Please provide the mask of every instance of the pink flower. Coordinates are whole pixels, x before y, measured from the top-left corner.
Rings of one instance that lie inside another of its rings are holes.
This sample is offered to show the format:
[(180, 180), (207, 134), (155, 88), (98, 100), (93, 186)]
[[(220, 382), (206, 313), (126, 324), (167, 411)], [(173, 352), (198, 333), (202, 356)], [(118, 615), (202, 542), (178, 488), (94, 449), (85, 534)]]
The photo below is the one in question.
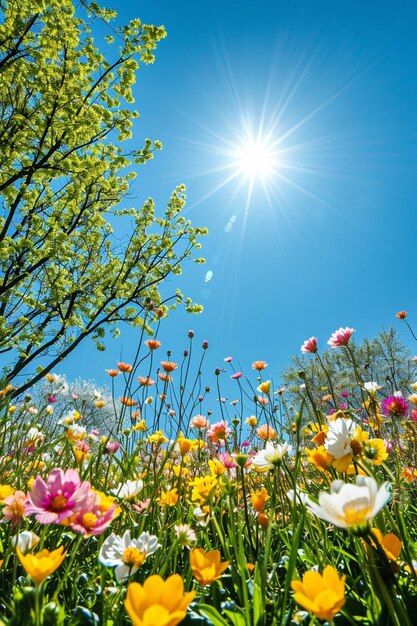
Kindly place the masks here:
[(318, 338), (313, 336), (305, 341), (301, 347), (301, 352), (304, 353), (316, 353), (318, 350)]
[(233, 357), (231, 356), (227, 356), (229, 357), (224, 358), (224, 362), (228, 363), (232, 361), (233, 359)]
[(201, 415), (197, 415), (192, 418), (190, 422), (190, 426), (194, 428), (201, 429), (208, 428), (209, 424), (209, 421), (205, 416)]
[(3, 502), (6, 505), (3, 509), (4, 520), (10, 521), (12, 526), (17, 526), (22, 520), (26, 513), (26, 506), (28, 501), (28, 497), (24, 492), (20, 491), (16, 491), (15, 493), (5, 498)]
[(207, 432), (207, 437), (216, 443), (223, 443), (231, 432), (231, 430), (225, 420), (221, 420), (211, 426)]
[(100, 534), (105, 530), (116, 515), (116, 505), (112, 505), (108, 509), (103, 511), (100, 506), (101, 500), (100, 495), (94, 491), (90, 491), (88, 495), (82, 502), (80, 510), (72, 516), (68, 521), (70, 526), (74, 531), (86, 536), (96, 535)]
[(114, 441), (111, 441), (106, 444), (107, 453), (108, 452), (109, 454), (113, 454), (120, 448), (120, 444), (118, 442)]
[(86, 481), (81, 482), (77, 471), (72, 469), (64, 470), (57, 468), (51, 471), (46, 482), (39, 475), (34, 481), (31, 492), (28, 495), (28, 502), (26, 509), (26, 514), (35, 514), (36, 520), (43, 524), (54, 523), (58, 523), (81, 510), (82, 506), (90, 491), (90, 483)]
[(149, 508), (151, 503), (151, 500), (152, 499), (148, 498), (135, 504), (132, 504), (132, 509), (139, 513), (141, 513), (145, 511)]
[(333, 333), (327, 343), (333, 348), (344, 346), (348, 344), (350, 338), (355, 331), (353, 328), (348, 327), (344, 328), (341, 327)]
[(235, 460), (228, 452), (224, 452), (224, 453), (219, 454), (219, 459), (223, 466), (227, 469), (231, 469), (237, 466), (237, 464)]
[(243, 373), (241, 372), (236, 372), (230, 376), (232, 377), (230, 378), (234, 379), (238, 379), (242, 377), (243, 375)]

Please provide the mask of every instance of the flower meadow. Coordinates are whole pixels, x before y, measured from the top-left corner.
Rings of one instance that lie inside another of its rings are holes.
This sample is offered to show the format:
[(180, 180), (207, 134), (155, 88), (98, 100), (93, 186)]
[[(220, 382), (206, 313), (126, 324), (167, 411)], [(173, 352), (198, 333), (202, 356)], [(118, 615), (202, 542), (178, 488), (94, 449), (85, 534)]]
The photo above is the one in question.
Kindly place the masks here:
[[(300, 348), (307, 367), (298, 372), (298, 384), (291, 390), (273, 382), (270, 365), (261, 358), (243, 368), (234, 357), (226, 357), (214, 374), (214, 386), (205, 386), (203, 371), (208, 342), (198, 343), (191, 330), (181, 360), (175, 360), (157, 338), (140, 338), (138, 351), (131, 361), (108, 365), (110, 393), (106, 395), (86, 385), (91, 398), (72, 393), (63, 377), (49, 372), (41, 388), (23, 397), (14, 394), (13, 383), (0, 390), (1, 415), (0, 490), (1, 519), (0, 530), (0, 624), (5, 625), (102, 625), (169, 626), (177, 625), (256, 626), (327, 623), (407, 626), (417, 623), (417, 557), (416, 490), (417, 372), (415, 359), (411, 364), (413, 378), (398, 386), (368, 377), (369, 365), (359, 362), (353, 327), (336, 330), (329, 338), (327, 353), (341, 352), (349, 365), (343, 374), (350, 380), (350, 393), (333, 377), (316, 336), (306, 340)], [(308, 362), (314, 363), (325, 382), (318, 393), (309, 377)], [(236, 399), (229, 401), (221, 395), (226, 376), (236, 388)], [(100, 411), (107, 415), (100, 423)]]

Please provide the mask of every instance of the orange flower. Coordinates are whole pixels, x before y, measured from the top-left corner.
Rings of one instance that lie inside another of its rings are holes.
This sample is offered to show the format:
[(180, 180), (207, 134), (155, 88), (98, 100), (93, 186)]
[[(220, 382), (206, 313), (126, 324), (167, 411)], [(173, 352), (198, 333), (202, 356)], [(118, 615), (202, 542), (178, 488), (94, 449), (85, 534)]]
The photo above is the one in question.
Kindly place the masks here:
[(263, 486), (259, 492), (255, 492), (250, 495), (251, 501), (255, 511), (259, 513), (262, 512), (265, 506), (266, 501), (269, 497), (267, 490)]
[(324, 430), (320, 430), (312, 439), (312, 442), (319, 446), (323, 446), (326, 439), (327, 434)]
[(120, 371), (126, 373), (130, 373), (132, 370), (133, 369), (132, 365), (122, 362), (118, 362), (117, 364)]
[(146, 340), (145, 343), (149, 349), (150, 350), (152, 351), (157, 349), (162, 345), (160, 341), (156, 339), (148, 339), (150, 340)]
[(119, 375), (120, 375), (121, 372), (119, 370), (113, 369), (107, 369), (106, 372), (109, 376), (114, 378), (115, 377)]
[(270, 521), (268, 515), (262, 512), (261, 511), (258, 515), (257, 520), (258, 525), (262, 527), (263, 529), (267, 529), (268, 526)]
[(379, 529), (373, 527), (371, 530), (371, 535), (373, 542), (376, 541), (383, 549), (388, 560), (392, 562), (396, 562), (401, 551), (402, 547), (402, 542), (396, 535), (392, 533), (388, 533), (383, 535)]
[(0, 391), (0, 399), (1, 399), (10, 392), (13, 388), (11, 384), (8, 384), (4, 389)]
[(331, 466), (335, 458), (322, 446), (320, 446), (316, 449), (311, 450), (307, 449), (305, 451), (308, 457), (308, 461), (317, 467), (321, 471), (328, 470)]
[(261, 371), (266, 368), (268, 364), (267, 365), (266, 361), (254, 361), (252, 364), (252, 368), (258, 371)]
[(120, 397), (119, 399), (120, 403), (127, 407), (136, 406), (138, 405), (138, 402), (128, 397)]
[(256, 431), (258, 437), (264, 440), (273, 439), (277, 437), (277, 431), (271, 426), (270, 425), (265, 423), (257, 428)]
[(414, 482), (417, 480), (417, 470), (413, 469), (410, 465), (401, 472), (401, 476), (409, 483)]
[(155, 384), (155, 381), (152, 379), (148, 377), (145, 377), (139, 376), (137, 379), (141, 386), (151, 386)]
[(400, 312), (396, 313), (396, 317), (399, 319), (405, 319), (407, 316), (407, 312), (403, 310), (404, 311), (398, 311)]
[(161, 367), (163, 368), (165, 372), (169, 373), (175, 370), (178, 366), (178, 364), (170, 361), (162, 361), (161, 363)]
[(168, 373), (164, 373), (160, 372), (159, 371), (158, 376), (160, 380), (167, 383), (172, 382), (173, 379), (172, 378)]
[(216, 580), (220, 578), (229, 565), (230, 561), (221, 562), (221, 556), (219, 550), (206, 551), (201, 548), (196, 548), (191, 550), (190, 555), (190, 565), (194, 576), (199, 583), (203, 587), (212, 583)]

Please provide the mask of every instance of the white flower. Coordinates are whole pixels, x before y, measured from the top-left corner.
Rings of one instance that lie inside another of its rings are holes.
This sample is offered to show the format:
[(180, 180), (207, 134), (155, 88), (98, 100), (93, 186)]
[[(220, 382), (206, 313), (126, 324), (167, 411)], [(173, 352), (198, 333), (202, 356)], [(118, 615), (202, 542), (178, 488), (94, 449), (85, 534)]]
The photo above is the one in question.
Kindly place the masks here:
[(32, 550), (38, 543), (40, 539), (34, 532), (30, 531), (23, 531), (12, 537), (11, 542), (12, 546), (14, 547), (18, 546), (22, 553), (26, 554)]
[(197, 541), (196, 535), (193, 529), (187, 524), (183, 524), (179, 525), (174, 526), (175, 531), (179, 544), (183, 546), (187, 546), (191, 543)]
[(26, 436), (28, 442), (34, 442), (32, 443), (43, 441), (45, 437), (44, 433), (42, 433), (39, 429), (35, 427), (31, 427), (28, 431)]
[(403, 397), (403, 395), (401, 391), (395, 391), (393, 395), (395, 397)]
[(137, 571), (147, 557), (155, 552), (160, 546), (157, 537), (149, 534), (148, 532), (143, 532), (138, 539), (131, 539), (130, 535), (130, 531), (126, 531), (122, 537), (118, 536), (113, 533), (104, 541), (100, 550), (98, 559), (100, 563), (108, 567), (115, 567), (115, 575), (118, 582), (121, 582)]
[(251, 463), (255, 468), (262, 471), (270, 469), (281, 462), (284, 455), (292, 449), (287, 442), (275, 445), (271, 442), (268, 441), (264, 449), (260, 451), (252, 458)]
[(331, 486), (331, 493), (320, 492), (318, 504), (308, 498), (306, 505), (309, 510), (320, 518), (342, 528), (356, 528), (369, 525), (372, 519), (390, 499), (389, 483), (383, 483), (379, 489), (375, 480), (368, 476), (356, 476), (356, 484), (345, 483), (340, 480), (334, 481)]
[(205, 512), (200, 508), (202, 507), (196, 507), (193, 512), (194, 515), (198, 524), (203, 527), (206, 527), (208, 523), (209, 519), (209, 514)]
[(327, 452), (337, 459), (342, 457), (351, 452), (351, 443), (357, 426), (352, 419), (339, 418), (329, 423), (328, 431), (326, 436), (326, 440), (324, 445)]
[(121, 499), (131, 499), (137, 495), (141, 491), (143, 487), (143, 481), (139, 479), (140, 480), (128, 480), (124, 483), (120, 483), (110, 492), (115, 495)]
[(308, 495), (304, 492), (291, 489), (286, 494), (288, 499), (294, 504), (302, 503), (302, 504), (306, 505), (309, 499)]
[(374, 395), (378, 390), (382, 389), (382, 386), (377, 383), (373, 381), (369, 381), (371, 382), (366, 382), (363, 384), (363, 388), (371, 394)]

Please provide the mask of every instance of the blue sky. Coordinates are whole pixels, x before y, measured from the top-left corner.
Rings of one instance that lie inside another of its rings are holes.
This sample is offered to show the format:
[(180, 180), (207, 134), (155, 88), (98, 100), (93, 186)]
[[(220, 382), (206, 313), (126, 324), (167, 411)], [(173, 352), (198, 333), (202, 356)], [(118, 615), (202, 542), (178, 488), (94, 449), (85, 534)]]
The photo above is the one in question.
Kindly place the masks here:
[[(146, 137), (160, 139), (165, 147), (148, 166), (140, 168), (130, 204), (154, 197), (162, 211), (175, 184), (186, 183), (188, 200), (185, 214), (195, 225), (208, 226), (210, 234), (203, 241), (204, 266), (186, 264), (179, 287), (206, 309), (198, 318), (177, 310), (162, 326), (159, 338), (177, 361), (187, 343), (187, 329), (194, 328), (197, 342), (208, 339), (207, 370), (224, 367), (223, 358), (235, 355), (247, 374), (254, 359), (265, 359), (269, 364), (268, 373), (278, 382), (280, 373), (308, 336), (317, 335), (322, 349), (331, 333), (342, 325), (355, 327), (357, 341), (393, 324), (402, 329), (394, 313), (407, 308), (410, 322), (416, 327), (417, 309), (415, 228), (417, 207), (417, 6), (413, 1), (260, 0), (253, 2), (223, 0), (134, 2), (115, 0), (110, 5), (119, 11), (118, 24), (138, 16), (146, 23), (164, 24), (169, 35), (159, 46), (155, 65), (140, 68), (135, 89), (136, 105), (141, 115), (134, 129), (138, 145)], [(105, 370), (120, 359), (131, 360), (138, 333), (124, 328), (120, 338), (109, 343), (106, 353), (97, 353), (88, 340), (63, 365), (59, 372), (107, 383)], [(261, 143), (262, 154), (252, 166), (258, 173), (242, 173), (248, 141), (255, 152)], [(404, 329), (403, 339), (417, 352)]]

